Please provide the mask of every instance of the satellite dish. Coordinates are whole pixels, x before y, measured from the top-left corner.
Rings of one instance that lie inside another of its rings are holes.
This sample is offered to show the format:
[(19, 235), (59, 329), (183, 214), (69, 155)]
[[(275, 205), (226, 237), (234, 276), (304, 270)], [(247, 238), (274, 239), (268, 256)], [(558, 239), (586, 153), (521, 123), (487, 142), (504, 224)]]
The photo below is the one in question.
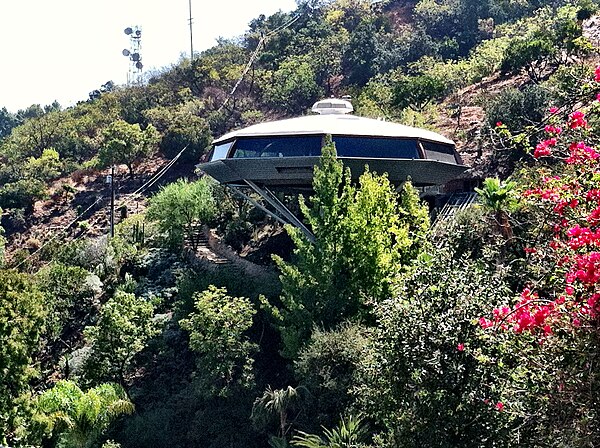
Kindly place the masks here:
[(140, 54), (138, 53), (134, 53), (132, 54), (131, 55), (131, 59), (134, 61), (140, 61), (141, 57), (140, 59)]
[(137, 69), (142, 70), (143, 66), (143, 65), (139, 60), (135, 65)]
[(128, 49), (124, 49), (122, 52), (123, 56), (127, 56), (126, 57), (130, 56), (131, 53), (130, 52)]
[(131, 27), (127, 27), (126, 29), (125, 27), (124, 33), (127, 35), (129, 35), (133, 33), (133, 29)]

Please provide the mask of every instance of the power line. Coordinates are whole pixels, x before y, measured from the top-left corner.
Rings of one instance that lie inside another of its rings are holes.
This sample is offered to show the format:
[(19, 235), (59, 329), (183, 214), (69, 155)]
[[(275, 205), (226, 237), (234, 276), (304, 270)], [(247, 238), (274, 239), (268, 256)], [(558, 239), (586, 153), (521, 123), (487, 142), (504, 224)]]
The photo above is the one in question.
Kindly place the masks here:
[(135, 191), (132, 195), (138, 195), (142, 193), (152, 186), (172, 167), (177, 161), (183, 153), (189, 146), (189, 143), (168, 163), (147, 182)]
[[(16, 270), (31, 259), (47, 246), (55, 241), (97, 204), (103, 200), (103, 197), (99, 197), (87, 208), (50, 239), (15, 266)], [(132, 196), (141, 196), (141, 194), (157, 182), (175, 163), (189, 146), (187, 144), (174, 158), (156, 173), (145, 183), (135, 191), (132, 194)], [(117, 188), (117, 191), (121, 189), (122, 185)], [(121, 206), (127, 201), (123, 200)]]
[(289, 27), (299, 19), (301, 15), (297, 15), (284, 24), (266, 34), (262, 34), (260, 39), (256, 47), (244, 69), (240, 77), (229, 94), (216, 112), (220, 112), (225, 106), (228, 102), (230, 98), (234, 95), (237, 89), (252, 66), (258, 55), (264, 43), (270, 37)]
[[(240, 77), (229, 94), (219, 108), (218, 113), (222, 110), (234, 94), (255, 61), (264, 43), (270, 37), (289, 27), (299, 19), (301, 15), (296, 15), (287, 22), (266, 34), (263, 34)], [(136, 191), (132, 193), (130, 197), (122, 201), (121, 205), (125, 204), (127, 200), (140, 195), (154, 184), (173, 166), (189, 145), (186, 145), (171, 161)], [(64, 233), (93, 207), (104, 198), (100, 197), (91, 205), (68, 224), (53, 237), (41, 246), (18, 264), (15, 268), (18, 268), (37, 254), (45, 247), (49, 244), (58, 239), (60, 235)], [(190, 1), (190, 38), (191, 36), (191, 27), (192, 23), (191, 12), (191, 0)], [(191, 48), (191, 60), (193, 60), (193, 46)], [(119, 186), (117, 190), (121, 190), (122, 186)], [(115, 207), (114, 202), (111, 207)]]
[(65, 232), (82, 217), (92, 208), (98, 203), (104, 199), (100, 197), (73, 220), (69, 223), (53, 237), (41, 246), (18, 264), (14, 268), (18, 268), (21, 266), (35, 255), (40, 252), (43, 248), (57, 239), (61, 234)]

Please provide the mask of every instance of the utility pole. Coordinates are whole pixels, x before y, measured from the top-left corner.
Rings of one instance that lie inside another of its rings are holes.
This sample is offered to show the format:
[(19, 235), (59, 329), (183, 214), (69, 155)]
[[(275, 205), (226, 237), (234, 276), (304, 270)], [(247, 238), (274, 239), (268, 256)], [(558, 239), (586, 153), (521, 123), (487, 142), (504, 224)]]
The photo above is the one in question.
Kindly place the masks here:
[(113, 164), (111, 167), (111, 174), (107, 178), (107, 183), (110, 183), (111, 196), (110, 207), (110, 238), (114, 237), (114, 226), (115, 204), (115, 184), (114, 180), (115, 176), (115, 168)]
[(188, 0), (189, 6), (189, 17), (190, 37), (190, 60), (192, 63), (194, 58), (193, 43), (193, 32), (192, 5), (192, 0)]

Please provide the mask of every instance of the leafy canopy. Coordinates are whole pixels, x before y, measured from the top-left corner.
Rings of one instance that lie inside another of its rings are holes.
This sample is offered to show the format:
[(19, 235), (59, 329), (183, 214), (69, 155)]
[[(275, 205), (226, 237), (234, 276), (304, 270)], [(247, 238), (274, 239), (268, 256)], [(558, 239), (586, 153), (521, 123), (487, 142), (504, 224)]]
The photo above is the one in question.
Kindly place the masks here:
[(86, 373), (88, 378), (96, 380), (116, 380), (124, 384), (134, 356), (144, 348), (148, 340), (158, 333), (156, 323), (152, 320), (154, 309), (152, 304), (131, 294), (119, 290), (102, 308), (96, 325), (87, 327), (84, 332), (85, 337), (91, 348), (91, 353), (86, 363)]
[(368, 319), (370, 306), (390, 296), (397, 276), (407, 267), (420, 251), (423, 236), (429, 225), (427, 209), (419, 201), (418, 195), (408, 181), (398, 195), (386, 176), (379, 176), (367, 170), (360, 178), (357, 186), (352, 184), (349, 169), (344, 169), (342, 162), (336, 160), (335, 146), (329, 137), (322, 151), (321, 165), (315, 168), (313, 184), (314, 194), (307, 204), (302, 197), (299, 206), (316, 239), (314, 245), (295, 228), (287, 227), (295, 246), (293, 263), (284, 262), (280, 257), (274, 257), (280, 270), (283, 287), (282, 331), (287, 354), (293, 355), (307, 339), (314, 324), (329, 330), (347, 318)]
[(167, 234), (168, 241), (171, 247), (180, 247), (184, 239), (191, 231), (194, 224), (209, 221), (216, 213), (216, 205), (213, 193), (213, 187), (208, 178), (205, 177), (195, 182), (189, 182), (185, 179), (181, 179), (163, 188), (154, 196), (150, 199), (150, 203), (147, 213), (148, 219), (158, 222), (158, 229)]
[(24, 410), (24, 395), (29, 389), (29, 382), (36, 372), (32, 365), (34, 355), (37, 351), (39, 339), (43, 330), (46, 314), (43, 304), (44, 297), (36, 288), (27, 275), (10, 270), (0, 270), (0, 426), (0, 443), (5, 444), (10, 441), (14, 430), (17, 425), (17, 420)]
[(253, 382), (253, 375), (252, 371), (253, 359), (249, 356), (258, 348), (250, 340), (246, 333), (252, 325), (252, 320), (256, 311), (249, 299), (241, 297), (232, 297), (228, 295), (225, 288), (218, 288), (212, 285), (208, 289), (195, 295), (195, 311), (187, 318), (180, 321), (180, 327), (189, 332), (191, 349), (200, 355), (198, 362), (202, 372), (201, 379), (211, 392), (221, 395), (227, 395), (228, 387), (233, 385), (250, 386)]
[(98, 158), (101, 166), (106, 167), (116, 164), (122, 163), (127, 165), (131, 176), (133, 176), (133, 164), (144, 156), (149, 155), (158, 142), (159, 135), (155, 128), (151, 125), (142, 130), (139, 124), (130, 124), (123, 120), (116, 120), (107, 127), (103, 132), (104, 144), (100, 149), (98, 153)]
[(59, 446), (69, 448), (83, 448), (89, 446), (100, 437), (114, 419), (123, 414), (132, 414), (134, 406), (121, 386), (108, 383), (100, 385), (85, 392), (78, 387), (73, 381), (58, 381), (54, 387), (46, 391), (36, 398), (34, 420), (40, 427), (44, 438), (53, 442), (58, 442)]

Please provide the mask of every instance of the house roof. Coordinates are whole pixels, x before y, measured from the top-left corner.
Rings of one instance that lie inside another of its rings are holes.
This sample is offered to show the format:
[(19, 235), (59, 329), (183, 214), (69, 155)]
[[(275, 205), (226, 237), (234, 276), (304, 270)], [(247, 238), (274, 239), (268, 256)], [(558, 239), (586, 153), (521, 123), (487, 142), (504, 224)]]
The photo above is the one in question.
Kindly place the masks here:
[(359, 136), (403, 138), (415, 138), (453, 145), (453, 141), (435, 132), (391, 122), (350, 115), (334, 114), (324, 115), (312, 115), (261, 123), (228, 133), (215, 140), (214, 144), (222, 143), (240, 137), (280, 136), (295, 135), (323, 135), (327, 134), (336, 135)]

